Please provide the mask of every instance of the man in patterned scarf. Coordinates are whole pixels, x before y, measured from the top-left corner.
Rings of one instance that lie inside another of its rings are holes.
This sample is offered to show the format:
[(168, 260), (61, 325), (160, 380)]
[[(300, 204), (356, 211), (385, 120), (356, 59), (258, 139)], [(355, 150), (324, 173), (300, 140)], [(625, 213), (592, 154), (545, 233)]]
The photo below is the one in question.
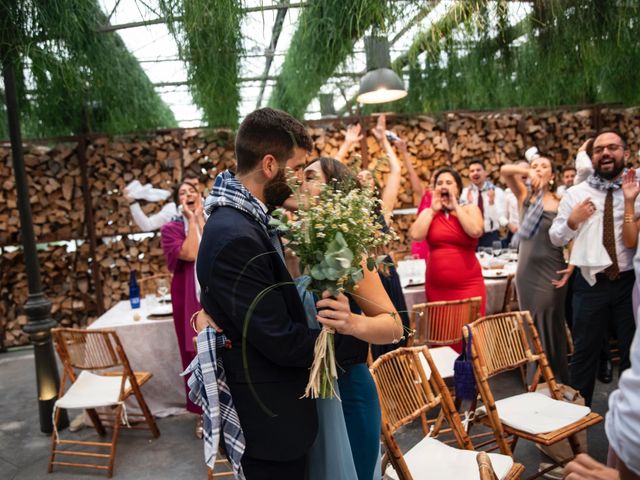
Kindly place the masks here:
[(607, 130), (600, 133), (595, 139), (592, 150), (593, 174), (585, 181), (568, 190), (561, 200), (558, 213), (549, 232), (552, 243), (562, 247), (575, 237), (593, 214), (602, 215), (602, 246), (589, 245), (590, 249), (604, 247), (611, 260), (611, 265), (596, 275), (596, 282), (591, 286), (579, 271), (576, 276), (573, 293), (573, 337), (575, 350), (571, 360), (570, 369), (571, 386), (579, 390), (587, 404), (591, 405), (602, 339), (607, 333), (607, 322), (611, 320), (615, 330), (620, 352), (620, 372), (629, 367), (629, 352), (635, 329), (632, 305), (632, 292), (635, 278), (632, 261), (635, 252), (622, 237), (638, 239), (637, 215), (640, 205), (637, 200), (640, 190), (633, 171), (627, 173), (624, 167), (630, 155), (626, 140), (619, 132)]

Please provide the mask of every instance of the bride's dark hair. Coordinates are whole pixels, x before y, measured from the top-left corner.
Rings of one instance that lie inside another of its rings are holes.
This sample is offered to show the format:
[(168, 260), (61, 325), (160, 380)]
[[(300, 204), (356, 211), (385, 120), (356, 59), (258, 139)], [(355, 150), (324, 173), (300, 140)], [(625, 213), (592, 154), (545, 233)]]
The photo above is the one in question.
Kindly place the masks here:
[(326, 179), (327, 185), (330, 185), (334, 189), (339, 189), (350, 190), (354, 188), (359, 188), (359, 184), (355, 175), (342, 163), (336, 159), (329, 157), (318, 157), (310, 162), (308, 165), (319, 162), (323, 174)]

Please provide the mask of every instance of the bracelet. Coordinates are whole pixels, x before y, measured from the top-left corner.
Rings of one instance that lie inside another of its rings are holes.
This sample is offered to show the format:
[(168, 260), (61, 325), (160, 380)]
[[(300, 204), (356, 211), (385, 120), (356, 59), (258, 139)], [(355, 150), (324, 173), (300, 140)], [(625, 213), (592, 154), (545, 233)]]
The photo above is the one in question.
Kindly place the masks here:
[(624, 217), (624, 222), (625, 224), (630, 223), (635, 223), (635, 219), (633, 214), (625, 214)]
[(198, 314), (203, 310), (199, 310), (195, 312), (194, 312), (191, 317), (190, 320), (190, 325), (191, 327), (197, 335), (199, 333), (195, 325), (195, 321), (196, 321)]

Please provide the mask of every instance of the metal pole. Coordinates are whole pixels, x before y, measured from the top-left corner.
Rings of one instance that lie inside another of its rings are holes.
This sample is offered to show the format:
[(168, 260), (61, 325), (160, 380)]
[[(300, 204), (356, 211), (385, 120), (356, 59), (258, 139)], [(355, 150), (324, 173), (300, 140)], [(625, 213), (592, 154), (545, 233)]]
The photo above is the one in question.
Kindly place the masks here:
[(89, 184), (88, 172), (86, 154), (86, 138), (84, 134), (80, 136), (76, 151), (80, 166), (82, 183), (83, 198), (84, 202), (86, 231), (89, 238), (92, 277), (96, 295), (96, 303), (98, 316), (105, 313), (104, 303), (104, 296), (100, 268), (100, 264), (97, 260), (96, 254), (97, 248), (96, 232), (93, 212), (93, 208)]
[[(29, 336), (34, 348), (40, 423), (41, 432), (49, 434), (53, 432), (52, 417), (53, 406), (57, 398), (60, 383), (52, 343), (50, 329), (58, 325), (51, 317), (51, 302), (47, 299), (42, 290), (39, 265), (33, 228), (27, 181), (24, 164), (15, 79), (14, 66), (10, 58), (5, 57), (2, 62), (8, 124), (12, 149), (12, 158), (15, 177), (24, 256), (28, 281), (29, 293), (24, 309), (28, 320), (23, 329)], [(64, 428), (69, 424), (65, 410), (61, 414), (58, 428)]]

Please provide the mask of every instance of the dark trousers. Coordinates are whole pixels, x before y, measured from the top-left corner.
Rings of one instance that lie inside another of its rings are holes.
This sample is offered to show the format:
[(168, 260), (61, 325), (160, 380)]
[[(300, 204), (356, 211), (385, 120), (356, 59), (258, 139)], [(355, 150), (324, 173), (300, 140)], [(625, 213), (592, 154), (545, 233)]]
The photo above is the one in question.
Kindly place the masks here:
[(244, 455), (241, 462), (244, 474), (247, 480), (304, 480), (308, 478), (307, 466), (308, 462), (308, 456), (306, 455), (298, 459), (284, 462), (264, 460), (254, 458)]
[(598, 274), (596, 284), (591, 288), (580, 272), (576, 276), (573, 288), (573, 330), (574, 351), (570, 365), (570, 385), (580, 391), (587, 405), (591, 405), (603, 338), (608, 336), (607, 323), (611, 322), (617, 336), (620, 352), (620, 372), (630, 366), (630, 347), (635, 331), (632, 303), (632, 291), (635, 279), (633, 270), (621, 273), (617, 280), (608, 280), (604, 274)]
[(493, 242), (500, 241), (499, 230), (493, 230), (495, 231), (486, 232), (479, 238), (478, 243), (478, 247), (492, 247)]

